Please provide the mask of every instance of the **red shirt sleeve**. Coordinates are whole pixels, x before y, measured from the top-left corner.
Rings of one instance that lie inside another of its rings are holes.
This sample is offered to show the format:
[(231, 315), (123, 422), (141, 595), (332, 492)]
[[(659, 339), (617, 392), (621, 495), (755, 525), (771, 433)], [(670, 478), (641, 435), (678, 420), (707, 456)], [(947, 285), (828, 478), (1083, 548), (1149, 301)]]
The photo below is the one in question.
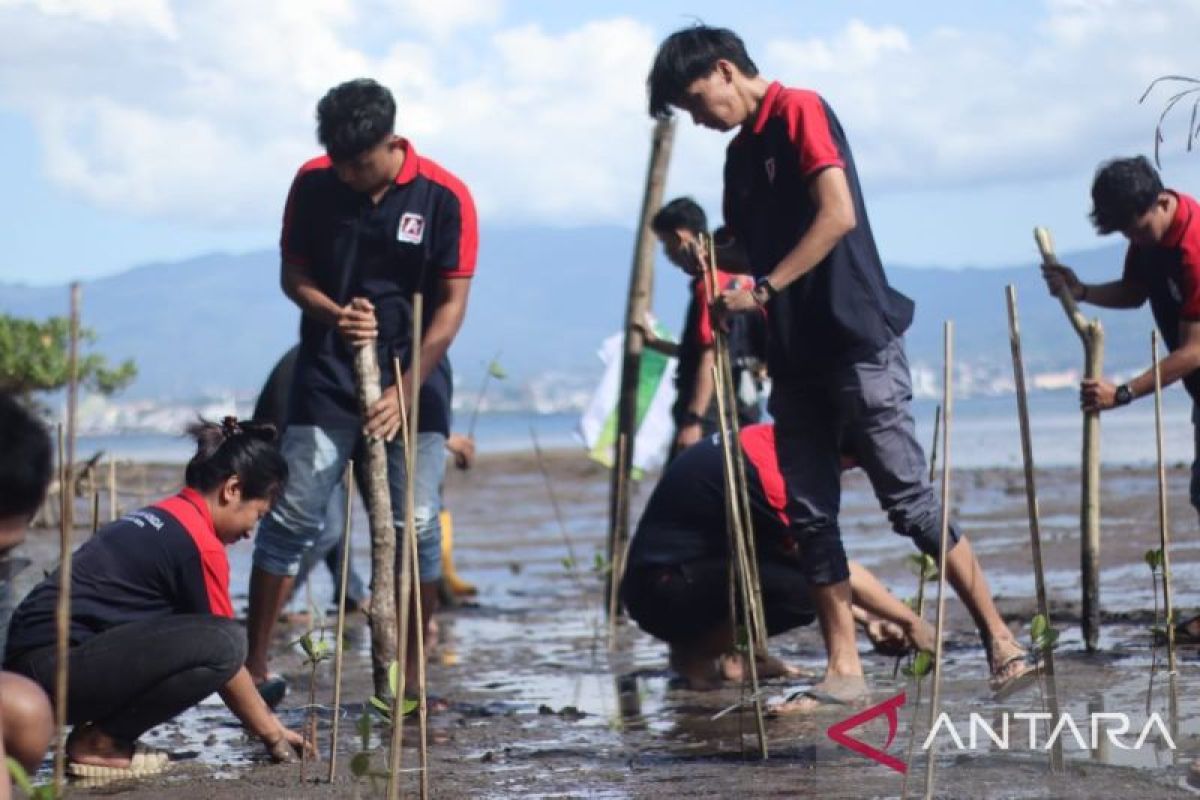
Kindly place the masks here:
[(1200, 241), (1195, 237), (1186, 237), (1181, 244), (1181, 298), (1180, 319), (1191, 322), (1200, 321)]
[(827, 167), (844, 168), (845, 164), (831, 130), (824, 103), (820, 96), (813, 92), (801, 90), (790, 90), (781, 96), (781, 111), (786, 121), (790, 138), (798, 153), (801, 175), (810, 176)]
[(478, 250), (478, 225), (476, 211), (472, 196), (464, 183), (455, 176), (428, 159), (422, 159), (420, 165), (421, 174), (447, 190), (448, 200), (438, 208), (438, 215), (432, 226), (435, 239), (431, 244), (431, 257), (433, 265), (441, 269), (443, 277), (456, 278), (468, 278), (474, 276)]

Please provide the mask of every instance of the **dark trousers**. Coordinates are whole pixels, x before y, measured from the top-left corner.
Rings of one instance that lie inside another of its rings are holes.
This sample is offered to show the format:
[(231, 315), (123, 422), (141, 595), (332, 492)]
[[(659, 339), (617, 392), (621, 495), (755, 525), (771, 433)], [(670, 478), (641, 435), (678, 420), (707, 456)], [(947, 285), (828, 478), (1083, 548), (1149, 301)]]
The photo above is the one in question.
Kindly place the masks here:
[[(776, 423), (777, 458), (788, 490), (787, 511), (791, 526), (798, 534), (805, 566), (812, 584), (825, 585), (847, 579), (849, 574), (838, 522), (841, 492), (840, 454), (843, 450), (856, 458), (859, 466), (867, 473), (875, 493), (896, 532), (912, 539), (920, 550), (936, 558), (940, 551), (941, 505), (928, 479), (926, 458), (915, 434), (915, 424), (909, 408), (912, 397), (911, 379), (902, 339), (896, 339), (872, 356), (811, 379), (775, 383), (768, 408)], [(950, 526), (950, 547), (960, 538), (956, 527)]]
[[(247, 647), (244, 628), (233, 620), (209, 615), (177, 615), (116, 626), (69, 650), (67, 720), (72, 725), (90, 722), (115, 739), (133, 741), (150, 729), (177, 716), (229, 682), (244, 662)], [(12, 658), (7, 667), (37, 682), (52, 699), (55, 695), (56, 649), (52, 644)]]

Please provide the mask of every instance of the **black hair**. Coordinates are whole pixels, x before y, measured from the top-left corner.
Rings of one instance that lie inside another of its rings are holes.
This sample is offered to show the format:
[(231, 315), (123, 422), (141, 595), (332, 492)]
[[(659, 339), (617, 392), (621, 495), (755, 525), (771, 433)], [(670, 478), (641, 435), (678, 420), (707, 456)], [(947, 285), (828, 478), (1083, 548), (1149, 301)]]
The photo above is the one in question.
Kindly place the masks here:
[(699, 204), (690, 197), (685, 196), (673, 199), (659, 210), (651, 220), (651, 229), (660, 235), (675, 231), (682, 228), (688, 230), (697, 235), (708, 233), (706, 214)]
[(186, 467), (185, 482), (188, 487), (203, 493), (211, 492), (234, 474), (239, 478), (244, 499), (276, 498), (286, 483), (288, 476), (287, 464), (275, 444), (276, 430), (273, 425), (239, 421), (230, 415), (219, 424), (201, 419), (187, 428), (187, 433), (197, 441), (197, 451)]
[(51, 477), (53, 465), (50, 438), (45, 427), (33, 412), (22, 405), (12, 395), (0, 394), (0, 518), (21, 517), (31, 519), (43, 502)]
[(752, 78), (758, 76), (758, 69), (746, 51), (743, 41), (731, 30), (698, 24), (677, 31), (666, 38), (659, 47), (647, 80), (649, 95), (649, 112), (652, 117), (670, 116), (670, 105), (677, 104), (690, 84), (712, 72), (718, 59), (728, 60), (746, 76)]
[(1101, 165), (1097, 171), (1092, 186), (1093, 209), (1089, 215), (1097, 233), (1106, 234), (1125, 229), (1155, 204), (1164, 188), (1159, 174), (1144, 156), (1114, 159)]
[(361, 78), (340, 84), (327, 92), (317, 105), (318, 139), (332, 160), (339, 161), (354, 158), (378, 144), (394, 132), (396, 105), (390, 90), (371, 79)]

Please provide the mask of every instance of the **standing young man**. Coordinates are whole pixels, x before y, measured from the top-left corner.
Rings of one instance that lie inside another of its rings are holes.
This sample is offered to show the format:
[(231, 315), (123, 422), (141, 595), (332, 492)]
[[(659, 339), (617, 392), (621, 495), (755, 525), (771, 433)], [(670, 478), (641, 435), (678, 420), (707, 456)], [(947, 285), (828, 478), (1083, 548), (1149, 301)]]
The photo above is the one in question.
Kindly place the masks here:
[[(701, 237), (709, 235), (706, 214), (690, 197), (679, 197), (664, 205), (651, 220), (651, 228), (662, 245), (667, 258), (690, 277), (691, 296), (679, 345), (658, 339), (649, 325), (644, 326), (647, 346), (679, 359), (675, 380), (676, 400), (672, 408), (675, 434), (670, 451), (670, 458), (718, 429), (715, 389), (712, 369), (715, 362), (714, 339), (710, 308), (713, 298), (709, 298), (704, 278), (690, 254), (700, 245)], [(765, 335), (763, 314), (757, 308), (749, 313), (737, 315), (730, 320), (728, 335), (733, 381), (738, 390), (739, 423), (746, 425), (757, 422), (761, 416), (758, 402), (759, 378), (757, 374), (765, 359)], [(718, 291), (741, 286), (749, 289), (753, 281), (744, 275), (726, 273), (718, 269), (715, 273)]]
[[(858, 699), (867, 692), (854, 639), (847, 561), (837, 524), (840, 502), (839, 449), (855, 451), (895, 529), (934, 557), (940, 552), (940, 505), (926, 477), (926, 465), (909, 408), (912, 384), (901, 337), (912, 321), (913, 303), (888, 285), (870, 228), (849, 143), (831, 107), (815, 92), (784, 87), (763, 78), (734, 32), (697, 25), (672, 34), (661, 44), (648, 80), (651, 116), (669, 113), (672, 105), (688, 112), (696, 124), (722, 131), (741, 129), (728, 148), (725, 169), (724, 204), (726, 227), (717, 237), (717, 259), (727, 268), (739, 267), (758, 276), (755, 289), (726, 291), (719, 302), (730, 312), (764, 307), (769, 318), (768, 369), (774, 384), (768, 408), (776, 423), (779, 466), (787, 484), (790, 525), (800, 536), (804, 564), (829, 656), (825, 679), (813, 695), (799, 698), (788, 710), (806, 712), (826, 698)], [(974, 617), (991, 665), (993, 688), (1007, 693), (1029, 672), (1024, 653), (997, 613), (985, 580), (968, 542), (952, 530), (947, 577)]]
[[(302, 309), (301, 340), (282, 449), (292, 477), (285, 492), (261, 527), (256, 540), (250, 594), (248, 669), (257, 682), (267, 681), (270, 635), (304, 553), (318, 536), (328, 500), (361, 433), (387, 440), (391, 502), (399, 542), (403, 530), (405, 473), (399, 409), (391, 366), (394, 354), (406, 366), (402, 381), (406, 397), (413, 380), (421, 384), (415, 507), (423, 610), (428, 618), (435, 606), (441, 569), (438, 512), (449, 420), (449, 370), (440, 366), (463, 320), (477, 253), (477, 222), (472, 198), (463, 183), (394, 133), (395, 105), (391, 92), (371, 79), (359, 79), (333, 87), (317, 105), (318, 137), (327, 154), (303, 164), (295, 178), (285, 208), (281, 241), (283, 290)], [(385, 391), (363, 420), (357, 406), (352, 365), (354, 349), (365, 344), (377, 347)], [(418, 290), (425, 296), (419, 375), (410, 374), (413, 297)], [(415, 685), (415, 647), (410, 647), (408, 686)]]
[[(1196, 456), (1191, 468), (1190, 501), (1200, 511), (1200, 205), (1189, 195), (1165, 188), (1157, 172), (1144, 156), (1111, 160), (1099, 167), (1092, 185), (1092, 223), (1099, 234), (1121, 233), (1129, 242), (1122, 274), (1117, 280), (1094, 284), (1083, 284), (1072, 270), (1062, 265), (1045, 265), (1042, 272), (1052, 295), (1065, 286), (1076, 300), (1107, 308), (1137, 308), (1149, 301), (1158, 328), (1170, 353), (1160, 362), (1161, 384), (1165, 387), (1180, 380), (1193, 400), (1193, 419)], [(1102, 412), (1126, 405), (1155, 391), (1152, 366), (1124, 385), (1101, 379), (1081, 382), (1081, 407)], [(1182, 639), (1200, 642), (1200, 616), (1179, 624), (1176, 634)]]

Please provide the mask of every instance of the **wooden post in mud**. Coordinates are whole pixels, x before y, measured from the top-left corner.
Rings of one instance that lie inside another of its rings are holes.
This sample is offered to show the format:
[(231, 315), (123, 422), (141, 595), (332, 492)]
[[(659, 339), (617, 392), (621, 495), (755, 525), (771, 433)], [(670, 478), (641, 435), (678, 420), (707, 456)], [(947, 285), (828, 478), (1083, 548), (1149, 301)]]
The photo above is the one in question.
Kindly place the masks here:
[(1176, 674), (1175, 630), (1169, 549), (1170, 539), (1167, 510), (1166, 480), (1164, 458), (1162, 415), (1162, 391), (1157, 330), (1152, 330), (1152, 365), (1154, 376), (1154, 393), (1158, 494), (1158, 513), (1163, 575), (1163, 588), (1166, 619), (1166, 635), (1168, 647), (1168, 668), (1171, 675)]
[[(371, 537), (372, 571), (369, 610), (372, 674), (376, 696), (385, 697), (389, 691), (387, 674), (389, 665), (395, 654), (397, 638), (395, 606), (395, 575), (396, 553), (395, 529), (388, 480), (387, 455), (384, 440), (372, 437), (366, 441), (366, 489)], [(360, 412), (365, 420), (370, 409), (381, 396), (380, 374), (375, 341), (357, 347), (353, 364)]]
[[(1040, 531), (1040, 520), (1036, 489), (1029, 414), (1015, 288), (1011, 283), (1006, 288), (1006, 294), (1011, 352), (1018, 409), (1028, 515), (1030, 528), (1031, 546), (1038, 612), (1049, 625), (1050, 617), (1046, 593)], [(1053, 719), (1059, 719), (1059, 710), (1053, 653), (1053, 647), (1046, 646), (1041, 655), (1047, 682), (1046, 702)], [(1061, 773), (1064, 767), (1061, 740), (1056, 738), (1051, 758), (1052, 770), (1057, 773)]]
[[(1081, 480), (1081, 524), (1082, 631), (1086, 649), (1090, 652), (1097, 650), (1100, 622), (1099, 578), (1100, 522), (1100, 417), (1098, 411), (1084, 411)], [(1100, 379), (1103, 367), (1104, 332), (1099, 319), (1088, 320), (1080, 311), (1069, 290), (1064, 287), (1057, 296), (1068, 319), (1083, 344), (1085, 356), (1085, 379)], [(1045, 265), (1058, 265), (1050, 232), (1046, 228), (1038, 227), (1033, 233)]]
[(344, 477), (345, 489), (345, 511), (342, 544), (342, 559), (337, 598), (337, 613), (335, 650), (333, 711), (328, 772), (328, 780), (331, 784), (336, 776), (337, 747), (340, 718), (341, 683), (344, 650), (346, 599), (351, 556), (352, 507), (354, 484), (354, 463), (351, 459), (347, 464)]
[[(658, 119), (653, 130), (651, 152), (636, 241), (624, 322), (624, 343), (620, 389), (617, 407), (617, 438), (614, 442), (614, 462), (611, 476), (609, 525), (607, 539), (607, 563), (615, 570), (629, 535), (627, 504), (618, 502), (620, 498), (628, 498), (636, 431), (637, 395), (644, 338), (640, 326), (651, 300), (655, 243), (649, 223), (661, 204), (673, 141), (674, 125), (672, 118)], [(609, 583), (605, 599), (606, 611), (614, 608), (611, 593), (621, 576), (617, 575)], [(625, 435), (628, 445), (622, 454), (616, 445), (621, 435)]]
[[(948, 320), (944, 324), (943, 422), (942, 429), (941, 528), (938, 573), (938, 589), (932, 686), (929, 723), (929, 729), (933, 731), (939, 712), (945, 614), (946, 574), (946, 555), (948, 547), (950, 511), (950, 437), (952, 417), (953, 322)], [(932, 800), (933, 795), (936, 753), (935, 747), (927, 751), (925, 790), (927, 800)]]

